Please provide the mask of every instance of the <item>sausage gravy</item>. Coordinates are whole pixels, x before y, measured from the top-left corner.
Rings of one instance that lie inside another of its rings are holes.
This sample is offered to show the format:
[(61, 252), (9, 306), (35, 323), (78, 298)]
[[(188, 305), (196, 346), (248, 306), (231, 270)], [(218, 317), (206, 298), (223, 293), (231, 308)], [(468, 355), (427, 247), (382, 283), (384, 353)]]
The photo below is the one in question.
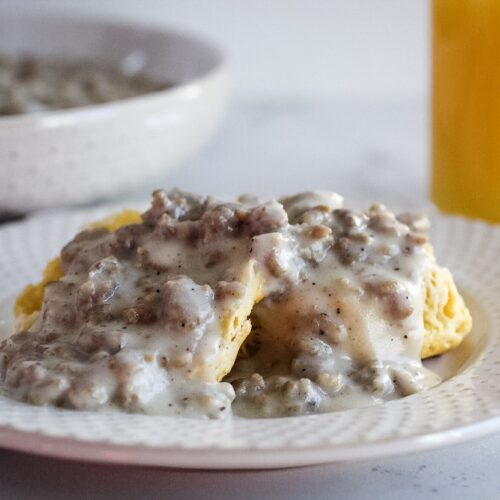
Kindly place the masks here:
[(23, 56), (14, 57), (0, 56), (0, 116), (30, 113), (96, 104), (118, 100), (163, 89), (169, 86), (164, 83), (154, 82), (138, 74), (128, 75), (116, 69), (84, 61), (72, 62)]
[[(46, 286), (41, 312), (30, 330), (16, 333), (0, 345), (0, 378), (10, 396), (33, 404), (92, 410), (114, 407), (133, 412), (213, 418), (286, 416), (330, 411), (371, 404), (412, 394), (438, 383), (438, 378), (422, 366), (420, 356), (423, 337), (423, 276), (434, 260), (426, 246), (427, 219), (407, 214), (397, 217), (381, 205), (374, 205), (364, 212), (345, 209), (340, 195), (328, 192), (309, 192), (267, 203), (248, 196), (233, 204), (175, 190), (154, 192), (151, 208), (142, 215), (142, 223), (122, 227), (113, 233), (103, 229), (83, 230), (60, 252), (64, 277)], [(241, 270), (250, 265), (262, 286), (250, 315), (251, 329), (229, 374), (217, 369), (226, 358), (228, 345), (224, 323), (227, 313), (249, 289)]]

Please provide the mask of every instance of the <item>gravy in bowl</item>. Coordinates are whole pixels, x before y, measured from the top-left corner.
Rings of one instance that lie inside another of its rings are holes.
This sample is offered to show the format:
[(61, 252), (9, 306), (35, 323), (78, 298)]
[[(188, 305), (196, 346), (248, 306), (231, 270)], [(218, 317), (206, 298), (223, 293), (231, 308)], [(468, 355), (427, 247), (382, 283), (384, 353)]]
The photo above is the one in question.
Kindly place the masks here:
[(126, 72), (121, 69), (85, 60), (77, 61), (64, 61), (60, 59), (41, 58), (27, 55), (14, 57), (0, 55), (0, 116), (23, 114), (78, 107), (103, 103), (119, 100), (165, 89), (171, 86), (171, 83), (153, 81), (138, 72)]

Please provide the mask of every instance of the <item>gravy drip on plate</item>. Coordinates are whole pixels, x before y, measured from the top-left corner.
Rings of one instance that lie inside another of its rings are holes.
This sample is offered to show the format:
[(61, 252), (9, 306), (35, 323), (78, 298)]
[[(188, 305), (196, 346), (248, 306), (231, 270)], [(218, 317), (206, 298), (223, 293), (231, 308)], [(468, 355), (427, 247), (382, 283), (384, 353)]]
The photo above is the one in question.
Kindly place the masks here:
[[(35, 404), (94, 410), (113, 407), (135, 412), (217, 418), (235, 415), (250, 417), (294, 415), (347, 408), (408, 395), (437, 383), (437, 379), (421, 366), (420, 353), (423, 337), (423, 276), (433, 259), (426, 249), (426, 220), (408, 214), (398, 219), (381, 205), (374, 205), (366, 213), (342, 209), (342, 198), (334, 193), (313, 192), (264, 203), (248, 196), (233, 204), (177, 191), (155, 191), (151, 209), (143, 214), (143, 223), (123, 227), (113, 233), (103, 229), (83, 230), (60, 253), (65, 277), (46, 286), (41, 313), (30, 331), (17, 333), (2, 343), (0, 350), (0, 376), (11, 396)], [(251, 316), (252, 329), (230, 374), (221, 382), (217, 371), (228, 350), (223, 323), (225, 312), (235, 305), (248, 287), (242, 269), (251, 264), (262, 285), (263, 299), (254, 306)]]

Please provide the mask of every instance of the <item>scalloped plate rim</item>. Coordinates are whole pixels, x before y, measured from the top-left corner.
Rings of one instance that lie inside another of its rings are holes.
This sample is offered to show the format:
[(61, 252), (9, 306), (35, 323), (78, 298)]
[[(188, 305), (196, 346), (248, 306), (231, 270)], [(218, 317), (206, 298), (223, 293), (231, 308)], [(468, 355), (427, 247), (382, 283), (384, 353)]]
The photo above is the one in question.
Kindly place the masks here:
[[(231, 448), (211, 446), (196, 448), (173, 446), (153, 446), (146, 444), (122, 444), (102, 439), (94, 441), (68, 436), (55, 436), (35, 430), (21, 430), (12, 424), (0, 425), (0, 446), (19, 451), (60, 458), (95, 462), (205, 469), (256, 469), (311, 465), (323, 463), (380, 457), (421, 451), (463, 442), (500, 431), (500, 405), (498, 412), (479, 420), (456, 425), (451, 428), (420, 434), (401, 436), (395, 433), (384, 439), (367, 440), (363, 442), (307, 446), (301, 445), (262, 448), (249, 446)], [(7, 231), (21, 232), (30, 230), (36, 222), (68, 219), (72, 215), (77, 218), (90, 218), (118, 207), (116, 203), (86, 210), (56, 211), (42, 213), (23, 221), (6, 224), (0, 231), (0, 236)], [(438, 214), (431, 208), (430, 215), (444, 221), (459, 221), (470, 226), (480, 226), (485, 230), (500, 233), (500, 226), (495, 226), (487, 222), (462, 218), (458, 216)], [(471, 366), (479, 365), (483, 360), (481, 355)], [(4, 301), (7, 297), (0, 293), (0, 301)], [(140, 206), (137, 201), (133, 206)]]

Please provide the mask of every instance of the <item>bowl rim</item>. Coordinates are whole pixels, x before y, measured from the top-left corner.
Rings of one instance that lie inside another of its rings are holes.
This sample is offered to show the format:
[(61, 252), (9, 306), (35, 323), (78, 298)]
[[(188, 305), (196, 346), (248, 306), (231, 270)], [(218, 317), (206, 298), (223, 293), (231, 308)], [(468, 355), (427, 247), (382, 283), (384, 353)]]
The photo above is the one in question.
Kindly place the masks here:
[(190, 89), (201, 86), (208, 80), (227, 74), (227, 56), (220, 46), (207, 38), (191, 31), (148, 20), (141, 20), (122, 18), (114, 18), (108, 15), (97, 15), (93, 14), (77, 15), (65, 12), (50, 10), (43, 12), (18, 12), (8, 8), (0, 8), (0, 16), (6, 21), (38, 22), (42, 24), (46, 21), (62, 23), (77, 23), (83, 25), (100, 25), (104, 28), (109, 27), (124, 29), (131, 29), (142, 32), (165, 34), (196, 44), (209, 50), (214, 57), (214, 61), (209, 69), (196, 76), (181, 82), (172, 84), (167, 88), (112, 101), (74, 107), (42, 111), (34, 113), (25, 113), (0, 116), (0, 130), (14, 126), (33, 126), (44, 120), (59, 119), (63, 122), (67, 119), (71, 119), (71, 124), (80, 115), (107, 116), (112, 112), (117, 112), (130, 106), (148, 102), (160, 99), (192, 95)]

